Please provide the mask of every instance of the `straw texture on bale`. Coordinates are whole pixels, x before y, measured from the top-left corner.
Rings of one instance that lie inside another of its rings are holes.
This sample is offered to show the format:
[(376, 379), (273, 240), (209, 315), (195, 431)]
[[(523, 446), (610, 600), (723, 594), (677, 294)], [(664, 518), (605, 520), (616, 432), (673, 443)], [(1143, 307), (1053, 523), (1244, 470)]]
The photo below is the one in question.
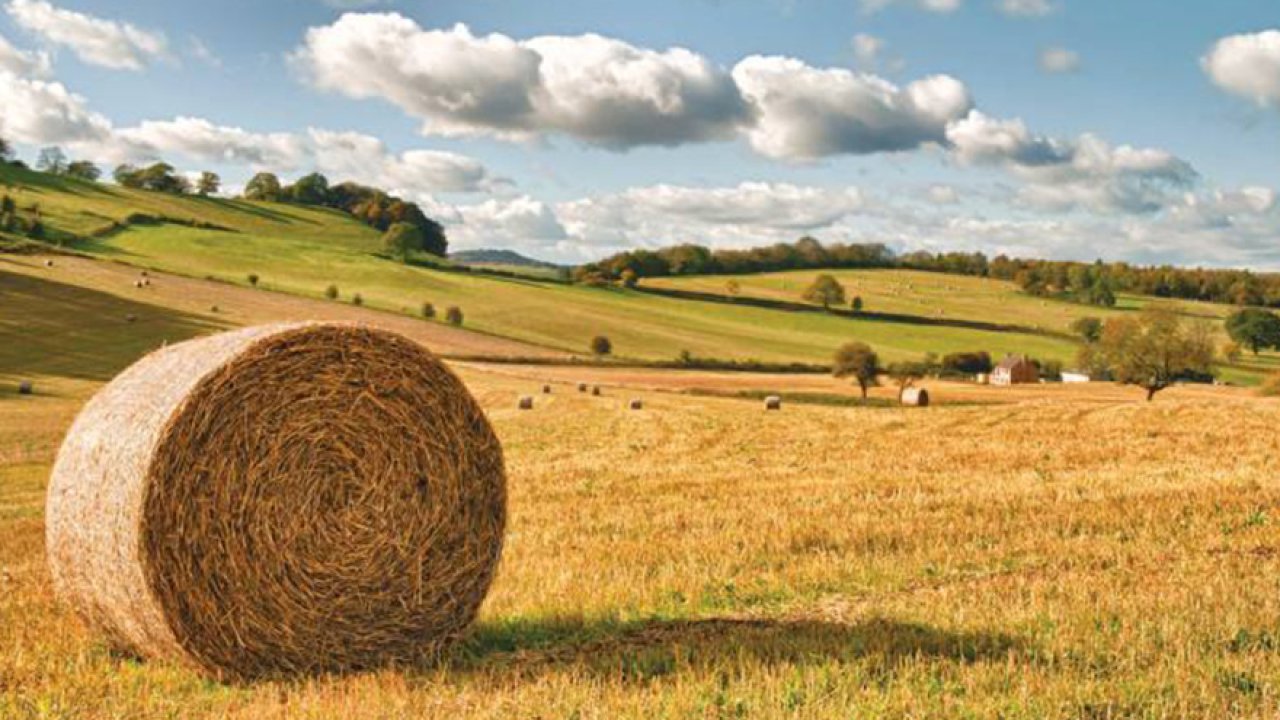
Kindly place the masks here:
[(88, 403), (72, 426), (55, 463), (47, 501), (47, 550), (56, 592), (121, 650), (191, 664), (220, 679), (241, 680), (429, 661), (450, 645), (473, 620), (490, 586), (501, 552), (507, 507), (502, 449), (480, 408), (456, 376), (422, 347), (393, 333), (353, 326), (306, 324), (256, 327), (193, 340), (152, 353), (121, 374)]
[(765, 397), (764, 406), (766, 410), (780, 410), (782, 405), (782, 400), (780, 396), (773, 395)]
[(930, 404), (930, 396), (928, 391), (923, 388), (906, 388), (902, 394), (902, 405), (925, 407)]

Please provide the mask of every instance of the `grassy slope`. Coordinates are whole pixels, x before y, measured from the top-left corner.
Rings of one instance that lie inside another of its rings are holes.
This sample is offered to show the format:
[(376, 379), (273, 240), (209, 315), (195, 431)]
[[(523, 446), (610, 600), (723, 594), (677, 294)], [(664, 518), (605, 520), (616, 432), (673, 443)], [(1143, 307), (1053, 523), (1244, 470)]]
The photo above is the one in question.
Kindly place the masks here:
[[(264, 287), (319, 298), (329, 284), (338, 285), (344, 300), (358, 292), (370, 307), (413, 314), (423, 302), (463, 307), (468, 327), (545, 346), (581, 352), (594, 334), (608, 334), (618, 355), (649, 359), (670, 359), (685, 349), (699, 356), (777, 361), (826, 361), (834, 347), (853, 338), (873, 344), (886, 360), (913, 358), (927, 352), (986, 350), (998, 355), (1011, 351), (1070, 361), (1076, 352), (1074, 342), (1035, 333), (1000, 332), (830, 316), (680, 300), (626, 291), (598, 289), (465, 274), (404, 265), (377, 257), (378, 234), (337, 211), (276, 204), (172, 196), (67, 180), (1, 167), (0, 179), (23, 208), (38, 202), (53, 235), (98, 236), (87, 240), (67, 240), (72, 248), (98, 256), (198, 277), (210, 276), (243, 283), (249, 273), (258, 274)], [(893, 271), (851, 272), (838, 273), (867, 303), (867, 309), (948, 320), (978, 320), (1061, 331), (1079, 314), (1101, 314), (1089, 308), (1025, 297), (1006, 284), (980, 279)], [(738, 278), (745, 294), (793, 301), (808, 278), (804, 272)], [(652, 282), (712, 292), (722, 292), (726, 278), (693, 278)], [(135, 211), (188, 223), (140, 225), (103, 233)], [(1252, 380), (1256, 376), (1249, 367), (1228, 371), (1232, 380)], [(1219, 316), (1222, 309), (1206, 305), (1205, 314)], [(190, 227), (192, 223), (218, 226), (229, 230)]]

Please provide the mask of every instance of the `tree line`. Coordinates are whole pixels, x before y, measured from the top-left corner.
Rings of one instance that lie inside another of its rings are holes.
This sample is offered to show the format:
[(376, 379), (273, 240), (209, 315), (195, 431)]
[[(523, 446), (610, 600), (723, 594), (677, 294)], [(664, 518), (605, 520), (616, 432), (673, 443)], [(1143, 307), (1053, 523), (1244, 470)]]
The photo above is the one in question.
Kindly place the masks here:
[(573, 269), (574, 279), (585, 284), (634, 283), (644, 278), (683, 275), (746, 274), (806, 269), (873, 268), (896, 268), (1010, 280), (1030, 294), (1101, 306), (1114, 306), (1119, 291), (1160, 297), (1248, 305), (1280, 307), (1280, 274), (1261, 274), (1248, 271), (1135, 265), (1127, 262), (1091, 263), (1014, 258), (1002, 254), (991, 258), (980, 252), (956, 252), (936, 253), (921, 251), (897, 255), (881, 243), (825, 245), (808, 235), (793, 243), (781, 243), (748, 249), (711, 249), (697, 244), (683, 244), (655, 250), (640, 249), (627, 251)]

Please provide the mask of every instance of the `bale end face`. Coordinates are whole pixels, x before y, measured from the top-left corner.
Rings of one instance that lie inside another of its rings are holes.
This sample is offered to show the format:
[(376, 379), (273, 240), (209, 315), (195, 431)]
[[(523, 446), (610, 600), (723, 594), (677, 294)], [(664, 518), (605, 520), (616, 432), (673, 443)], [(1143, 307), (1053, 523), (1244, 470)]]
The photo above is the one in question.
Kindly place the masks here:
[(902, 404), (906, 406), (921, 407), (925, 407), (929, 406), (931, 400), (928, 390), (921, 388), (907, 388), (902, 395)]
[(501, 447), (479, 406), (451, 370), (418, 345), (391, 333), (344, 325), (279, 325), (239, 330), (174, 345), (147, 356), (107, 385), (87, 404), (67, 435), (53, 470), (46, 508), (46, 549), (57, 594), (116, 646), (144, 657), (166, 658), (194, 666), (219, 679), (243, 680), (361, 669), (431, 660), (450, 646), (473, 620), (493, 578), (502, 547), (507, 504)]
[(50, 259), (44, 260), (44, 264), (46, 268), (50, 268), (54, 267), (54, 261)]
[(769, 396), (765, 398), (764, 404), (765, 410), (772, 411), (780, 410), (782, 405), (782, 399), (778, 396)]

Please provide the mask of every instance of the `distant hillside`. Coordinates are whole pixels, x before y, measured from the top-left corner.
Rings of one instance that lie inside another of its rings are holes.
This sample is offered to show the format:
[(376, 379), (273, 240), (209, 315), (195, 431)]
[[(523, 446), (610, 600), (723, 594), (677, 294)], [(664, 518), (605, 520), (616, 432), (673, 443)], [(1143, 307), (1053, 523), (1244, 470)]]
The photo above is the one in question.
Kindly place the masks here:
[(496, 265), (551, 269), (558, 269), (562, 266), (531, 258), (514, 251), (506, 249), (478, 249), (449, 253), (449, 259), (453, 262), (466, 265)]

